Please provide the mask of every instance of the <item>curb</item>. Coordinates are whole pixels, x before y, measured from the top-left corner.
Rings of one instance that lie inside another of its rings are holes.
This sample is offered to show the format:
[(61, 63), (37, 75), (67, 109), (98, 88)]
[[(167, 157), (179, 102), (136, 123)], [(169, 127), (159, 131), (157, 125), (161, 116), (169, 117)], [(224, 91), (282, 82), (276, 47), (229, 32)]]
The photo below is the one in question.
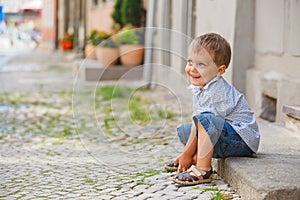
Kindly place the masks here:
[(261, 123), (260, 126), (262, 138), (259, 151), (252, 158), (240, 157), (221, 159), (217, 159), (216, 162), (218, 172), (226, 181), (234, 189), (241, 195), (242, 199), (251, 199), (255, 200), (264, 199), (299, 199), (300, 195), (300, 187), (299, 183), (300, 177), (300, 137), (295, 133), (291, 132), (283, 127), (276, 125)]

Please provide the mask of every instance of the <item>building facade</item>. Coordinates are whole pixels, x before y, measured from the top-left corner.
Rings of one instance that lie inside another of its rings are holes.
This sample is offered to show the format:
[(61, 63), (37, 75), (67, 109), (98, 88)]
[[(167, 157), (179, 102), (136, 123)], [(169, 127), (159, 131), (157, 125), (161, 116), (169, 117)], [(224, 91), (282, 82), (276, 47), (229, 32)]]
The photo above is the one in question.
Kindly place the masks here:
[[(187, 45), (193, 37), (200, 35), (207, 32), (215, 32), (219, 33), (227, 39), (232, 47), (232, 56), (231, 63), (224, 76), (227, 81), (234, 85), (237, 89), (245, 94), (250, 105), (257, 115), (271, 121), (281, 122), (285, 119), (282, 113), (282, 106), (286, 104), (291, 105), (300, 104), (300, 37), (300, 15), (298, 11), (300, 10), (300, 2), (296, 0), (230, 0), (226, 1), (220, 0), (188, 0), (184, 1), (178, 0), (165, 0), (163, 1), (156, 1), (155, 25), (160, 29), (155, 36), (154, 49), (154, 58), (156, 63), (161, 63), (174, 69), (179, 73), (184, 74), (184, 70), (187, 52)], [(153, 74), (160, 80), (165, 79), (165, 85), (169, 81), (180, 84), (188, 84), (183, 81), (178, 83), (178, 77), (172, 73), (161, 75), (163, 73), (159, 72)], [(149, 0), (148, 4), (154, 1)]]
[(90, 32), (95, 29), (101, 31), (105, 31), (109, 32), (113, 24), (113, 22), (110, 16), (113, 10), (114, 0), (58, 0), (58, 8), (57, 6), (58, 13), (57, 17), (58, 25), (58, 38), (62, 38), (66, 32), (75, 34), (75, 48), (79, 50), (83, 50), (85, 45), (86, 39)]

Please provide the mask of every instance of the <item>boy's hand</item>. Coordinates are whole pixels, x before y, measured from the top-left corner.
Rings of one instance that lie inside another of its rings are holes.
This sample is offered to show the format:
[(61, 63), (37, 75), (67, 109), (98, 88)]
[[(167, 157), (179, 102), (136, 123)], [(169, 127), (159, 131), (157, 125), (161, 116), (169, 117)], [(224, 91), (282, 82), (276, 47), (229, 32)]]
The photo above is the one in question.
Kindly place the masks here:
[(186, 171), (191, 166), (193, 161), (193, 157), (190, 156), (184, 153), (183, 153), (175, 159), (174, 163), (175, 165), (179, 164), (177, 173), (179, 173), (183, 171)]

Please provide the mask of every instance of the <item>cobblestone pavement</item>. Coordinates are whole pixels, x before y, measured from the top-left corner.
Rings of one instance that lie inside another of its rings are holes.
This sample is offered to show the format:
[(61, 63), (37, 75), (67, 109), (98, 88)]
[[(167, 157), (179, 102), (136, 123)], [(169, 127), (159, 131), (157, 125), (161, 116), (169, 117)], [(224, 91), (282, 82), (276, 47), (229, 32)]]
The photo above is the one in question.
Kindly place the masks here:
[[(221, 178), (215, 175), (216, 180), (211, 183), (188, 187), (179, 187), (171, 181), (171, 173), (166, 173), (163, 168), (163, 164), (179, 154), (183, 147), (177, 140), (175, 132), (176, 126), (184, 121), (189, 120), (188, 111), (178, 110), (176, 97), (165, 88), (156, 87), (149, 91), (140, 90), (130, 94), (125, 100), (119, 97), (114, 100), (105, 100), (101, 89), (106, 85), (110, 85), (114, 82), (106, 82), (95, 89), (95, 83), (86, 83), (79, 79), (74, 89), (74, 84), (76, 68), (71, 60), (54, 53), (44, 53), (38, 52), (33, 55), (23, 55), (9, 62), (5, 67), (10, 69), (10, 73), (4, 72), (0, 73), (1, 92), (0, 99), (0, 199), (214, 199), (219, 199), (221, 194), (229, 199), (240, 199), (239, 195), (234, 192)], [(34, 65), (34, 69), (22, 71), (19, 66), (25, 64), (29, 66)], [(17, 72), (12, 72), (15, 66), (19, 67)], [(128, 85), (134, 85), (134, 82), (127, 82)]]

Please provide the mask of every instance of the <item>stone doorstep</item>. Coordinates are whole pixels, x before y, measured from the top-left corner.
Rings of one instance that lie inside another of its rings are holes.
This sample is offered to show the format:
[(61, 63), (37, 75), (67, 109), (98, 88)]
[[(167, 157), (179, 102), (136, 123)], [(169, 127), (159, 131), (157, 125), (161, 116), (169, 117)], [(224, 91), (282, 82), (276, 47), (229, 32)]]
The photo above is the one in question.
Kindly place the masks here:
[(87, 59), (83, 62), (77, 64), (81, 66), (79, 67), (83, 67), (84, 73), (84, 79), (87, 81), (91, 81), (112, 80), (121, 80), (119, 79), (126, 80), (132, 80), (141, 79), (143, 76), (143, 68), (139, 66), (135, 67), (127, 67), (120, 65), (113, 66), (109, 66), (109, 67), (101, 65), (98, 61), (93, 61)]
[(216, 159), (214, 163), (218, 172), (227, 182), (234, 189), (241, 195), (242, 199), (253, 199), (257, 200), (262, 199), (299, 199), (300, 195), (300, 187), (299, 183), (300, 177), (300, 135), (294, 133), (282, 126), (261, 122), (259, 125), (261, 133), (261, 141), (258, 153), (251, 158), (241, 157), (221, 159)]
[(300, 133), (300, 106), (298, 105), (290, 106), (292, 105), (283, 105), (283, 107), (282, 112), (286, 114), (285, 124), (286, 128), (287, 128), (293, 131)]
[(271, 71), (272, 72), (267, 72), (263, 74), (262, 81), (263, 88), (264, 92), (264, 95), (266, 95), (275, 99), (279, 98), (278, 97), (277, 95), (278, 93), (278, 82), (282, 81), (283, 80), (287, 79), (287, 76), (284, 75), (280, 73)]
[(289, 105), (283, 105), (283, 109), (282, 110), (284, 114), (285, 112), (285, 114), (294, 118), (298, 120), (300, 120), (300, 106), (298, 105), (293, 105), (295, 106)]

